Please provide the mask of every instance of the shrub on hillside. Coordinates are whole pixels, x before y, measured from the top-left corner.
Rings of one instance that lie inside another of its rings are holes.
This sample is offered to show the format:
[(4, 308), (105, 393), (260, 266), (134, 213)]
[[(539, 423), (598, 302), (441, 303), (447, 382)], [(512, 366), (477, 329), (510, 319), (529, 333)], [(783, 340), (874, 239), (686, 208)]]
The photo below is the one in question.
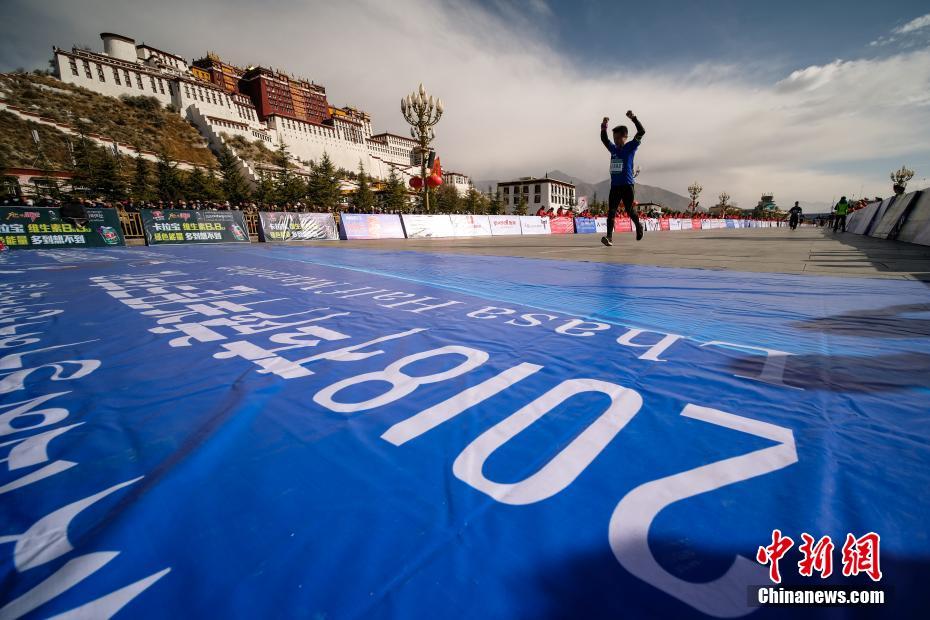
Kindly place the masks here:
[(162, 108), (161, 103), (155, 97), (142, 95), (135, 96), (123, 95), (120, 98), (124, 103), (130, 106), (146, 112), (157, 112)]

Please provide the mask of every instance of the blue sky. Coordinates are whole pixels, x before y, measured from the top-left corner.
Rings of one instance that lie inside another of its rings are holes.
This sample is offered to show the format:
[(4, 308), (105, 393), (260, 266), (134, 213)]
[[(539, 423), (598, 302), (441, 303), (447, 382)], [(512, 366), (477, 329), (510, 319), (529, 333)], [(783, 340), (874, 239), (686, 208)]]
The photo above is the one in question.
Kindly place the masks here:
[(500, 0), (480, 0), (479, 5), (505, 19), (518, 12), (535, 22), (558, 49), (595, 69), (623, 67), (638, 70), (706, 63), (746, 62), (770, 76), (801, 66), (826, 63), (838, 58), (853, 58), (862, 55), (870, 42), (886, 32), (930, 11), (930, 5), (921, 1), (879, 3), (795, 0), (766, 1), (708, 0), (693, 2), (679, 0), (656, 2), (628, 2), (552, 0), (544, 2), (507, 2)]
[(825, 202), (840, 194), (888, 195), (888, 172), (904, 163), (917, 170), (916, 184), (930, 174), (930, 6), (925, 2), (858, 3), (824, 2), (600, 2), (477, 0), (345, 0), (341, 2), (221, 0), (80, 0), (1, 0), (0, 5), (0, 69), (45, 67), (52, 46), (88, 45), (100, 50), (100, 31), (119, 32), (191, 59), (211, 50), (235, 63), (271, 65), (325, 84), (331, 104), (357, 106), (371, 113), (375, 130), (406, 134), (398, 100), (422, 82), (446, 103), (446, 114), (435, 130), (443, 165), (479, 179), (502, 179), (559, 169), (594, 182), (607, 178), (607, 158), (596, 134), (603, 115), (619, 121), (627, 109), (635, 109), (648, 131), (636, 160), (643, 170), (639, 180), (683, 194), (694, 179), (705, 186), (704, 205), (725, 190), (741, 205), (752, 206), (763, 191), (774, 191), (779, 204)]

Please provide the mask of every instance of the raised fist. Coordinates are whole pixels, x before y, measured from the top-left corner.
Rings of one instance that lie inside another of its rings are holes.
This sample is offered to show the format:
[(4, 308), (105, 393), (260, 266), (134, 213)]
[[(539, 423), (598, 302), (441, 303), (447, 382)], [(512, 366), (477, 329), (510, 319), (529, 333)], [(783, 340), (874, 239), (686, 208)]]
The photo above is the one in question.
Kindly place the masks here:
[(609, 121), (609, 117), (607, 117), (605, 116), (602, 121), (603, 124), (607, 124)]
[(628, 110), (626, 114), (627, 117), (631, 119), (632, 119), (635, 117), (634, 113), (630, 110)]

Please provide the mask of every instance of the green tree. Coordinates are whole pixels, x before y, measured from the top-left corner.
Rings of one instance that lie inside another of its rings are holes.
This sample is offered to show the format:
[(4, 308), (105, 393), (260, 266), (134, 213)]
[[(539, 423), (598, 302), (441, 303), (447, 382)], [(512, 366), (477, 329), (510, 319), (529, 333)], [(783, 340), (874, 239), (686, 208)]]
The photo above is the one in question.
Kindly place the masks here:
[(335, 210), (339, 207), (341, 196), (340, 176), (326, 152), (324, 152), (319, 164), (315, 165), (312, 170), (308, 184), (308, 197), (314, 206), (327, 210)]
[(97, 158), (94, 145), (87, 139), (83, 131), (83, 127), (78, 127), (81, 132), (77, 141), (72, 147), (73, 169), (72, 186), (74, 190), (93, 191), (94, 180), (97, 176)]
[(488, 214), (495, 215), (501, 214), (504, 210), (499, 188), (492, 196), (490, 185), (488, 188)]
[(462, 205), (462, 201), (454, 187), (449, 184), (442, 184), (434, 191), (435, 197), (435, 203), (431, 199), (431, 203), (436, 205), (435, 210), (441, 213), (452, 213), (461, 209)]
[(462, 202), (465, 212), (471, 214), (480, 214), (486, 211), (487, 206), (482, 195), (474, 187), (470, 187), (463, 201)]
[(522, 194), (519, 203), (514, 210), (514, 214), (519, 215), (527, 215), (528, 204), (527, 203), (527, 196)]
[(299, 177), (292, 171), (293, 165), (285, 143), (281, 139), (274, 156), (274, 162), (278, 169), (274, 182), (274, 192), (273, 201), (279, 204), (297, 202), (305, 192), (305, 186)]
[(159, 199), (166, 201), (174, 201), (183, 198), (183, 188), (182, 179), (177, 168), (177, 162), (172, 161), (166, 152), (163, 149), (158, 156), (158, 160), (156, 164), (156, 193)]
[(259, 169), (258, 173), (259, 178), (254, 191), (254, 199), (261, 205), (265, 205), (272, 204), (276, 196), (275, 185), (274, 180), (269, 172), (265, 169)]
[(223, 200), (223, 195), (216, 172), (216, 170), (211, 164), (207, 169), (205, 176), (204, 195), (207, 200)]
[(235, 204), (247, 201), (251, 194), (248, 184), (240, 172), (238, 163), (235, 156), (229, 147), (224, 144), (218, 155), (219, 171), (220, 178), (219, 183), (219, 190), (223, 198)]
[(91, 182), (92, 190), (111, 201), (119, 200), (125, 197), (126, 190), (122, 177), (119, 156), (108, 148), (98, 149), (96, 170)]
[(137, 155), (134, 159), (134, 173), (130, 188), (130, 195), (133, 200), (140, 202), (151, 200), (151, 189), (150, 176), (148, 162), (142, 157), (141, 152), (137, 151)]
[(364, 164), (360, 161), (357, 177), (358, 188), (355, 194), (355, 199), (354, 203), (356, 208), (363, 212), (371, 212), (375, 204), (375, 198), (371, 188), (368, 176), (365, 171)]
[(196, 167), (188, 173), (185, 182), (185, 196), (190, 199), (195, 200), (205, 200), (207, 192), (207, 179), (205, 173), (198, 167)]
[(382, 193), (383, 199), (383, 207), (390, 211), (406, 211), (408, 206), (407, 195), (407, 191), (403, 182), (392, 168), (386, 183), (385, 188)]

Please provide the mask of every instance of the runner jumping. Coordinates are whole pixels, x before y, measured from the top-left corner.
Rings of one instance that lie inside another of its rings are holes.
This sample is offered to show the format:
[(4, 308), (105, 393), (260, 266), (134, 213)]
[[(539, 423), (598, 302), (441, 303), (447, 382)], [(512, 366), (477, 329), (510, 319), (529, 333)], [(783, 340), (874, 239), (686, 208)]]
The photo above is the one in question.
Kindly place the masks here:
[(642, 239), (644, 231), (634, 207), (634, 170), (633, 163), (635, 154), (646, 131), (631, 110), (625, 114), (634, 124), (637, 131), (632, 140), (627, 142), (628, 130), (626, 126), (620, 125), (613, 128), (613, 144), (607, 137), (608, 117), (604, 117), (601, 126), (601, 141), (611, 154), (611, 163), (610, 167), (611, 185), (608, 203), (607, 235), (601, 240), (604, 245), (612, 247), (612, 234), (616, 215), (621, 202), (635, 226), (637, 240)]

